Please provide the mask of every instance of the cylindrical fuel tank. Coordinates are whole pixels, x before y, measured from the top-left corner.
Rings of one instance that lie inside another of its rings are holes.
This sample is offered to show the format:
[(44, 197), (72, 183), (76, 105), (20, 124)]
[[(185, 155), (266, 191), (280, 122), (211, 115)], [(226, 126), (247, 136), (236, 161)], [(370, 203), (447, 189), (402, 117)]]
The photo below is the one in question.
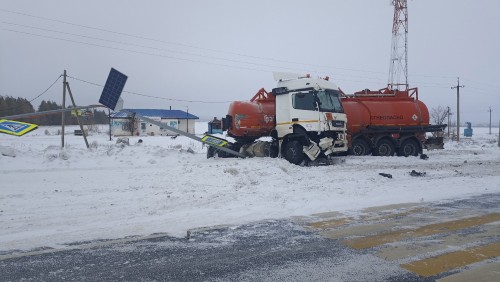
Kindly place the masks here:
[(429, 125), (429, 114), (428, 109), (424, 103), (411, 97), (389, 97), (343, 97), (341, 101), (347, 116), (347, 129), (349, 133), (354, 135), (367, 126), (400, 126), (398, 127), (410, 126)]
[(255, 139), (269, 135), (274, 127), (275, 105), (274, 99), (272, 100), (266, 100), (262, 101), (258, 100), (252, 101), (236, 101), (231, 103), (229, 107), (228, 114), (231, 120), (231, 126), (228, 130), (228, 135), (237, 138), (246, 138), (250, 139), (255, 138)]

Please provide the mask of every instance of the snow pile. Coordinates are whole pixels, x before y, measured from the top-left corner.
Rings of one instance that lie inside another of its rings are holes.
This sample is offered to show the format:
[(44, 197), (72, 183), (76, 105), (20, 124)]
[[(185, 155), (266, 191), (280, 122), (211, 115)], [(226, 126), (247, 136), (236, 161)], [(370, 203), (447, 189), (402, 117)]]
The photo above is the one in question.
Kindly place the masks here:
[(3, 156), (11, 157), (15, 157), (16, 156), (15, 151), (12, 147), (10, 147), (0, 146), (0, 154)]
[[(23, 137), (1, 135), (0, 174), (3, 180), (0, 189), (0, 251), (23, 250), (46, 246), (60, 248), (71, 242), (165, 233), (176, 236), (185, 236), (188, 229), (223, 224), (240, 224), (261, 219), (280, 218), (332, 211), (355, 213), (358, 209), (380, 205), (461, 198), (479, 194), (500, 192), (500, 151), (495, 142), (495, 135), (487, 135), (487, 129), (475, 128), (475, 137), (445, 144), (446, 149), (424, 152), (429, 156), (428, 160), (412, 157), (348, 157), (345, 163), (326, 167), (302, 167), (293, 165), (282, 159), (261, 158), (245, 159), (206, 159), (206, 148), (200, 143), (180, 136), (174, 139), (160, 136), (129, 137), (129, 146), (111, 141), (105, 133), (89, 136), (90, 150), (86, 149), (82, 137), (67, 135), (65, 147), (61, 149), (57, 128), (42, 128)], [(411, 170), (426, 173), (419, 177), (411, 176)], [(206, 124), (199, 123), (196, 128), (202, 132), (206, 129)], [(381, 177), (378, 173), (390, 173), (392, 178)]]

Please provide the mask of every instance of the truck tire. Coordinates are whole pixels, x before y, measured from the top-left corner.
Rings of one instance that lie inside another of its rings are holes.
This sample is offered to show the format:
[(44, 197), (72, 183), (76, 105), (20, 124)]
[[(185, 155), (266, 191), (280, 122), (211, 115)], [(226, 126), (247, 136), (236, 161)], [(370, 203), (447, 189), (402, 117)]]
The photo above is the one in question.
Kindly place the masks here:
[(398, 150), (398, 155), (407, 157), (408, 156), (418, 156), (420, 147), (417, 142), (413, 139), (408, 139), (404, 141)]
[(207, 159), (211, 158), (215, 156), (216, 150), (214, 147), (210, 146), (208, 146), (207, 151)]
[(304, 160), (305, 156), (303, 152), (303, 146), (299, 141), (295, 140), (292, 140), (285, 143), (283, 151), (284, 158), (291, 163), (298, 165)]
[(273, 141), (270, 148), (270, 157), (273, 158), (277, 158), (279, 155), (279, 144), (278, 146), (277, 142)]
[(368, 143), (364, 140), (360, 138), (359, 138), (355, 140), (354, 139), (353, 144), (350, 150), (351, 155), (360, 156), (367, 155), (371, 153), (371, 149)]
[(387, 139), (382, 139), (380, 140), (379, 140), (375, 149), (374, 148), (373, 155), (376, 156), (393, 156), (395, 152), (395, 148), (394, 143)]

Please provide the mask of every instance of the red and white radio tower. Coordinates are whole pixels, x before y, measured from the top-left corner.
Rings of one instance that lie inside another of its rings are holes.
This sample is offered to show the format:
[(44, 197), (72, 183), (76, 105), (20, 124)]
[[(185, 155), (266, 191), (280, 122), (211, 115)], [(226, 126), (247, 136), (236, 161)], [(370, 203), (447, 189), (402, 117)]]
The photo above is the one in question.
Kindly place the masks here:
[[(394, 13), (392, 33), (391, 55), (388, 88), (394, 90), (408, 90), (409, 86), (408, 81), (408, 53), (407, 49), (408, 23), (408, 19), (407, 0), (392, 0), (392, 4), (394, 5)], [(405, 89), (398, 89), (403, 85)]]

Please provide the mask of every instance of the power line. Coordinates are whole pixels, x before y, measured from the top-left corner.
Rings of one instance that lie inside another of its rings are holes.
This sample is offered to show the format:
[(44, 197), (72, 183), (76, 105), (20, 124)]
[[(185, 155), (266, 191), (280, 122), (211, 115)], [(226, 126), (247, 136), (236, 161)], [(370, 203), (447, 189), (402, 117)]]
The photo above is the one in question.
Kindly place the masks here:
[[(166, 44), (213, 52), (227, 54), (262, 60), (306, 66), (323, 68), (324, 69), (335, 69), (358, 72), (362, 72), (386, 75), (386, 72), (382, 72), (358, 69), (347, 68), (322, 65), (310, 64), (288, 60), (283, 60), (274, 58), (257, 56), (235, 52), (219, 50), (215, 49), (202, 47), (181, 43), (163, 40), (137, 35), (95, 27), (50, 18), (4, 9), (0, 9), (0, 11), (13, 14), (59, 23), (97, 31), (110, 33), (133, 38)], [(435, 75), (434, 76), (422, 74), (413, 74), (413, 76), (436, 78), (446, 79), (455, 78), (451, 76)], [(154, 47), (142, 46), (134, 44), (128, 44), (140, 47), (155, 49), (160, 49)], [(191, 54), (191, 55), (211, 58), (209, 56), (195, 54)], [(68, 34), (90, 38), (92, 37), (68, 33)], [(488, 85), (493, 88), (497, 89), (500, 87), (490, 84)], [(280, 69), (291, 69), (293, 68), (276, 67)], [(186, 52), (172, 51), (171, 52), (183, 53), (190, 54)], [(251, 70), (262, 71), (248, 68), (242, 68)], [(217, 58), (221, 60), (229, 60), (222, 58)], [(486, 86), (486, 83), (479, 83)], [(103, 47), (107, 49), (112, 47)], [(276, 66), (268, 66), (272, 68)], [(57, 30), (52, 32), (58, 32)], [(471, 81), (470, 79), (464, 79)], [(245, 63), (254, 64), (247, 62)]]
[[(235, 55), (250, 58), (298, 65), (318, 67), (326, 69), (337, 69), (356, 72), (362, 72), (378, 74), (387, 74), (384, 72), (379, 72), (366, 70), (347, 68), (334, 67), (330, 66), (309, 64), (273, 58), (255, 56), (239, 53), (206, 48), (180, 43), (162, 40), (115, 31), (53, 19), (4, 9), (0, 9), (0, 11), (45, 20), (83, 28), (125, 36), (133, 38), (167, 44), (220, 53)], [(63, 32), (51, 29), (47, 29), (25, 25), (2, 21), (1, 23), (63, 34), (114, 43), (169, 52), (218, 60), (229, 61), (229, 62), (253, 65), (269, 68), (297, 71), (297, 69), (293, 68), (236, 60), (193, 53), (159, 48), (131, 43), (116, 41), (67, 32)], [(2, 29), (12, 32), (52, 39), (104, 48), (152, 56), (162, 57), (176, 60), (215, 65), (226, 67), (256, 71), (269, 72), (271, 70), (266, 70), (248, 67), (224, 64), (164, 55), (108, 46), (86, 42), (48, 36), (15, 30), (7, 29)], [(337, 73), (336, 76), (352, 77), (364, 79), (374, 80), (382, 82), (381, 78), (351, 75)], [(445, 88), (445, 84), (435, 83), (423, 83), (415, 82), (421, 87)], [(419, 76), (445, 79), (451, 76), (434, 76), (418, 74), (413, 74), (413, 76)], [(359, 80), (337, 79), (339, 80), (357, 82), (365, 82), (374, 83), (372, 82)], [(482, 83), (485, 87), (487, 84)], [(488, 86), (497, 88), (496, 86)]]
[[(245, 61), (229, 59), (218, 57), (209, 56), (186, 52), (157, 48), (153, 47), (110, 40), (94, 37), (59, 31), (23, 25), (7, 22), (1, 22), (2, 23), (41, 30), (53, 32), (68, 35), (76, 36), (85, 38), (126, 45), (157, 50), (170, 52), (188, 55), (201, 57), (238, 63), (247, 64), (266, 67), (277, 69), (284, 69), (288, 70), (297, 71), (296, 69), (273, 65), (262, 64)], [(51, 39), (67, 41), (75, 43), (97, 46), (98, 47), (108, 48), (150, 55), (161, 56), (160, 54), (156, 54), (126, 49), (117, 48), (109, 46), (102, 45), (90, 43), (89, 42), (77, 41), (55, 37), (43, 35), (8, 29), (3, 29), (8, 31), (47, 38)], [(374, 80), (382, 82), (384, 79), (376, 77), (371, 77), (355, 75), (336, 73), (336, 76), (352, 77), (364, 79)], [(184, 60), (190, 60), (187, 59), (175, 57), (175, 59)], [(235, 66), (223, 65), (229, 67), (233, 67)], [(356, 82), (364, 82), (362, 81), (356, 80)], [(207, 62), (203, 62), (206, 63), (211, 64), (213, 63)], [(343, 79), (345, 81), (353, 81), (349, 80)], [(200, 60), (195, 62), (201, 62)]]
[[(63, 75), (59, 75), (58, 77), (49, 87), (32, 99), (27, 101), (26, 104), (30, 103), (37, 99), (49, 91), (59, 80), (62, 76)], [(4, 111), (8, 111), (17, 109), (22, 107), (22, 105), (16, 107), (4, 109)]]
[[(56, 30), (40, 28), (31, 26), (23, 25), (2, 21), (2, 23), (52, 32), (68, 35), (76, 36), (85, 38), (126, 45), (157, 50), (182, 54), (232, 62), (267, 67), (277, 69), (283, 69), (297, 71), (296, 69), (279, 66), (256, 63), (245, 61), (229, 59), (218, 57), (209, 56), (192, 53), (159, 48), (148, 46), (111, 40), (72, 33), (58, 31)], [(8, 31), (45, 38), (70, 42), (80, 44), (89, 45), (104, 48), (113, 49), (121, 51), (131, 52), (146, 55), (156, 56), (199, 63), (210, 64), (228, 67), (259, 71), (269, 72), (269, 70), (256, 69), (222, 64), (169, 56), (127, 49), (120, 48), (80, 41), (49, 36), (21, 31), (8, 29), (2, 29)], [(351, 74), (335, 73), (335, 80), (355, 82), (369, 82), (367, 83), (379, 82), (384, 83), (385, 78), (354, 75)], [(428, 87), (445, 88), (449, 88), (443, 83), (429, 83), (414, 81), (419, 87), (430, 86)], [(344, 79), (338, 77), (350, 77), (357, 78), (356, 80)], [(358, 79), (368, 79), (363, 81)], [(372, 81), (366, 81), (368, 80), (374, 80)]]
[(486, 93), (493, 94), (493, 95), (497, 93), (497, 90), (490, 90), (476, 86), (473, 85), (475, 84), (472, 84), (473, 86), (469, 88), (475, 89), (477, 92), (481, 92)]
[[(2, 21), (0, 23), (22, 27), (57, 33), (67, 35), (75, 36), (84, 38), (125, 45), (162, 51), (181, 54), (190, 56), (194, 56), (211, 59), (226, 61), (236, 63), (246, 64), (277, 69), (282, 69), (290, 71), (299, 71), (295, 68), (265, 64), (246, 61), (223, 58), (188, 52), (165, 49), (142, 45), (106, 39), (78, 34), (36, 27), (8, 22)], [(28, 32), (4, 28), (0, 28), (2, 30), (50, 39), (58, 40), (81, 44), (90, 45), (98, 47), (106, 48), (137, 53), (158, 56), (162, 56), (161, 54), (156, 54), (145, 52), (108, 46), (92, 43), (56, 37)], [(245, 69), (268, 72), (268, 70), (263, 70), (239, 67), (208, 62), (199, 61), (183, 58), (168, 56), (163, 56), (168, 58), (203, 63), (212, 64), (221, 66), (241, 68)], [(382, 78), (352, 75), (346, 74), (336, 73), (336, 75), (377, 80), (382, 81)], [(347, 69), (343, 70), (376, 73), (380, 72), (375, 72), (363, 70)], [(335, 67), (320, 66), (324, 68), (333, 68)], [(318, 65), (310, 65), (314, 66), (318, 67)]]
[(60, 20), (53, 19), (45, 17), (37, 16), (25, 13), (18, 12), (4, 9), (0, 9), (0, 11), (6, 12), (39, 19), (70, 25), (78, 27), (100, 31), (134, 38), (144, 40), (152, 41), (167, 44), (175, 45), (183, 47), (186, 47), (214, 52), (225, 53), (241, 56), (256, 58), (270, 60), (276, 60), (276, 59), (261, 57), (254, 56), (237, 53), (207, 48), (200, 47), (192, 45), (162, 40), (136, 35), (100, 28), (84, 25), (69, 22)]
[[(134, 95), (157, 99), (173, 101), (182, 102), (198, 103), (215, 104), (229, 103), (233, 101), (210, 101), (192, 100), (188, 100), (169, 98), (162, 97), (145, 94), (137, 92), (123, 90), (125, 91), (122, 92)], [(67, 76), (67, 77), (84, 83), (96, 86), (102, 88), (105, 86), (103, 85), (85, 80), (75, 77), (68, 75)]]
[(423, 84), (425, 85), (419, 85), (418, 88), (444, 88), (449, 89), (449, 86), (437, 86), (427, 85)]
[(4, 9), (0, 9), (0, 11), (21, 15), (23, 16), (35, 18), (74, 26), (89, 29), (125, 36), (138, 39), (151, 41), (166, 44), (174, 45), (213, 52), (220, 53), (228, 54), (262, 60), (279, 62), (281, 63), (296, 64), (304, 66), (308, 66), (324, 68), (329, 69), (337, 69), (351, 71), (366, 72), (370, 73), (387, 74), (384, 72), (380, 72), (364, 70), (347, 68), (318, 65), (309, 64), (301, 62), (296, 62), (292, 61), (273, 58), (250, 55), (236, 52), (224, 51), (215, 49), (200, 47), (192, 45), (162, 40), (141, 36), (100, 28), (85, 25), (77, 24), (65, 21), (48, 18), (14, 11)]
[(58, 80), (63, 76), (61, 75), (59, 75), (57, 79), (45, 90), (41, 93), (31, 100), (28, 102), (31, 102), (35, 100), (44, 94), (56, 84)]
[[(104, 45), (68, 39), (38, 34), (22, 31), (3, 28), (0, 28), (0, 30), (4, 30), (17, 33), (51, 39), (92, 46), (140, 54), (160, 57), (199, 63), (215, 65), (233, 68), (243, 69), (255, 71), (267, 72), (271, 72), (271, 70), (258, 69), (240, 66), (223, 64), (198, 60), (177, 57), (134, 50), (108, 46)], [(186, 52), (175, 51), (140, 45), (132, 44), (93, 37), (45, 29), (32, 27), (38, 29), (82, 37), (115, 43), (154, 49), (183, 54), (203, 57), (212, 59), (223, 60), (238, 63), (247, 64), (277, 69), (282, 69), (292, 71), (297, 71), (297, 69), (280, 66), (263, 64), (222, 58), (202, 55)], [(338, 73), (335, 76), (341, 76), (358, 78), (378, 81), (382, 82), (383, 79), (376, 77), (371, 77)], [(355, 82), (369, 82), (365, 81), (355, 80)], [(354, 80), (339, 79), (339, 80), (350, 81)]]
[(480, 82), (466, 78), (463, 78), (463, 80), (464, 80), (476, 83), (477, 84), (481, 84), (479, 85), (483, 86), (494, 89), (495, 90), (490, 90), (493, 91), (498, 91), (498, 90), (500, 87), (500, 86), (487, 83), (481, 82)]
[[(117, 41), (106, 39), (95, 37), (89, 36), (73, 33), (60, 31), (52, 29), (48, 29), (44, 28), (20, 24), (9, 22), (4, 21), (0, 21), (0, 23), (16, 26), (39, 30), (52, 32), (62, 34), (69, 35), (86, 38), (91, 39), (99, 40), (107, 42), (115, 43), (145, 48), (158, 50), (162, 50), (171, 51), (165, 49), (157, 48), (149, 46), (142, 45)], [(175, 52), (177, 51), (172, 51)]]
[[(271, 72), (270, 70), (266, 70), (254, 68), (232, 65), (217, 63), (213, 62), (209, 62), (198, 60), (193, 59), (183, 58), (172, 56), (152, 53), (128, 49), (97, 44), (80, 41), (61, 38), (50, 36), (37, 34), (4, 28), (0, 28), (0, 30), (4, 30), (12, 32), (34, 36), (51, 39), (80, 44), (97, 47), (105, 48), (109, 49), (122, 51), (150, 56), (166, 58), (171, 59), (190, 62), (206, 64), (233, 68), (242, 69), (261, 72)], [(286, 68), (273, 66), (280, 69), (288, 69)], [(267, 67), (273, 67), (272, 65)], [(260, 66), (265, 66), (264, 64)]]
[[(246, 67), (216, 63), (177, 57), (165, 55), (146, 52), (103, 45), (81, 41), (74, 40), (44, 35), (37, 34), (21, 31), (0, 28), (0, 30), (5, 30), (18, 33), (34, 36), (80, 44), (104, 48), (115, 50), (128, 52), (146, 55), (191, 62), (215, 65), (226, 67), (250, 70), (255, 71), (267, 72), (271, 72), (270, 70), (266, 70)], [(338, 73), (335, 75), (335, 79), (341, 81), (345, 81), (366, 83), (383, 82), (384, 79), (375, 77), (371, 77), (352, 75)], [(242, 63), (253, 64), (277, 69), (281, 69), (296, 70), (278, 66), (266, 65), (248, 62), (232, 60), (228, 60), (230, 61)], [(354, 80), (350, 79), (338, 78), (340, 77), (348, 77), (357, 78)], [(115, 42), (116, 43), (125, 44), (125, 43), (108, 40), (103, 41)], [(98, 38), (84, 36), (82, 37), (97, 39), (102, 40)], [(151, 48), (161, 50), (161, 49), (150, 47)], [(358, 80), (360, 79), (368, 79), (366, 80)], [(61, 32), (61, 33), (68, 34), (68, 33)], [(224, 59), (222, 58), (215, 58), (218, 59)], [(421, 84), (425, 86), (427, 84)], [(205, 56), (209, 58), (211, 57)]]
[[(169, 44), (177, 44), (186, 47), (190, 47), (203, 50), (213, 51), (258, 59), (262, 59), (285, 63), (298, 64), (308, 66), (318, 67), (328, 69), (338, 69), (350, 71), (364, 72), (378, 74), (384, 74), (386, 73), (364, 70), (347, 68), (343, 68), (321, 65), (308, 64), (271, 58), (261, 57), (229, 52), (176, 43), (149, 38), (98, 28), (91, 27), (57, 20), (20, 13), (1, 9), (0, 11), (4, 11), (31, 17), (40, 18), (46, 20), (92, 29), (143, 39)], [(1, 23), (46, 31), (75, 36), (119, 44), (151, 49), (187, 55), (227, 61), (238, 63), (248, 64), (273, 68), (278, 69), (284, 69), (296, 71), (298, 69), (279, 66), (230, 59), (199, 54), (188, 52), (165, 49), (142, 45), (111, 40), (78, 34), (67, 32), (63, 32), (51, 29), (42, 28), (2, 21)], [(68, 41), (81, 44), (91, 45), (95, 46), (145, 54), (146, 52), (141, 52), (132, 50), (128, 50), (84, 42), (35, 34), (19, 31), (7, 29), (3, 29), (13, 32), (15, 32), (52, 39)], [(413, 76), (418, 76), (438, 78), (450, 78), (446, 76), (434, 76), (414, 74)], [(373, 79), (382, 81), (382, 78), (364, 77), (354, 76), (360, 78)], [(172, 59), (187, 60), (183, 58), (171, 57)], [(337, 73), (340, 76), (352, 76), (354, 75), (349, 75)], [(196, 61), (200, 63), (206, 63), (208, 62)], [(234, 66), (222, 65), (228, 67), (236, 67)], [(156, 54), (146, 53), (152, 55), (159, 55)], [(221, 65), (221, 64), (212, 63), (216, 65)]]
[[(153, 47), (110, 40), (94, 37), (59, 31), (18, 24), (7, 22), (2, 21), (2, 23), (24, 27), (47, 31), (63, 34), (98, 40), (114, 43), (133, 46), (158, 50), (163, 51), (172, 52), (182, 54), (202, 57), (219, 60), (223, 60), (237, 63), (248, 64), (267, 67), (275, 69), (284, 69), (288, 70), (297, 71), (296, 69), (279, 66), (262, 64), (245, 61), (228, 59), (225, 58), (209, 56), (192, 53), (158, 48)], [(81, 44), (93, 45), (99, 47), (117, 49), (125, 51), (135, 52), (139, 52), (134, 50), (124, 49), (101, 45), (85, 42), (48, 36), (38, 34), (34, 34), (26, 32), (14, 30), (6, 29), (6, 30), (20, 33), (52, 39), (68, 41)], [(338, 76), (351, 77), (371, 80), (375, 80), (378, 82), (383, 82), (383, 78), (354, 75), (336, 73), (336, 77)], [(149, 53), (147, 54), (160, 56), (162, 55)], [(339, 79), (339, 80), (350, 81), (354, 80)], [(355, 80), (355, 82), (367, 82), (363, 81)], [(146, 52), (141, 52), (140, 53), (144, 54)], [(210, 62), (204, 62), (210, 64)], [(180, 59), (184, 58), (175, 58)]]
[[(239, 60), (230, 59), (199, 54), (188, 52), (167, 49), (159, 48), (131, 43), (117, 41), (95, 37), (78, 34), (66, 32), (59, 31), (51, 29), (47, 29), (43, 28), (26, 25), (18, 24), (9, 22), (1, 21), (0, 23), (22, 27), (52, 32), (55, 33), (80, 37), (90, 39), (130, 46), (151, 49), (155, 50), (181, 54), (185, 55), (194, 56), (212, 59), (227, 61), (231, 62), (247, 64), (266, 67), (287, 69), (294, 70), (294, 69), (277, 66), (251, 62)], [(44, 36), (37, 34), (32, 34), (38, 36)], [(56, 39), (55, 37), (50, 39)], [(13, 31), (12, 29), (8, 31)]]

